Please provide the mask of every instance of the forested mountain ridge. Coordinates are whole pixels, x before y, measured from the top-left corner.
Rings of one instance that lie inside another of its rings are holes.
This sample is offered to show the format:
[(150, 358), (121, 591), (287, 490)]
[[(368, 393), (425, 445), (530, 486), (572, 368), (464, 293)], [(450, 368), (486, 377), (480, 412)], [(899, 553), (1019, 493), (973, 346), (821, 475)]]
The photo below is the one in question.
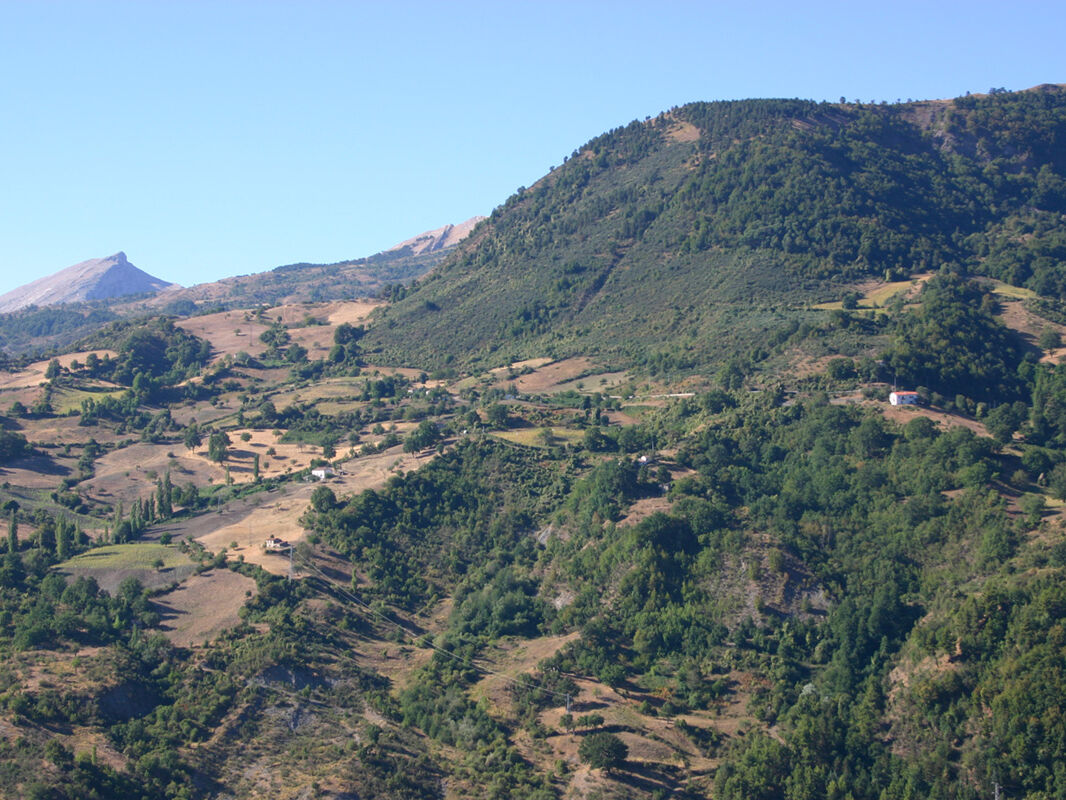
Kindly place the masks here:
[(503, 363), (523, 357), (593, 352), (622, 364), (639, 363), (666, 341), (690, 364), (713, 363), (784, 325), (813, 299), (838, 299), (848, 282), (870, 276), (902, 278), (947, 264), (1060, 298), (1066, 293), (1064, 213), (1066, 209), (1066, 165), (1061, 144), (1066, 138), (1066, 89), (1047, 84), (1025, 92), (1002, 92), (943, 101), (886, 105), (834, 104), (794, 100), (754, 100), (690, 104), (594, 138), (532, 187), (521, 189), (494, 212), (487, 224), (401, 302), (385, 312), (368, 342), (390, 360), (446, 361), (441, 342), (455, 343), (467, 359)]

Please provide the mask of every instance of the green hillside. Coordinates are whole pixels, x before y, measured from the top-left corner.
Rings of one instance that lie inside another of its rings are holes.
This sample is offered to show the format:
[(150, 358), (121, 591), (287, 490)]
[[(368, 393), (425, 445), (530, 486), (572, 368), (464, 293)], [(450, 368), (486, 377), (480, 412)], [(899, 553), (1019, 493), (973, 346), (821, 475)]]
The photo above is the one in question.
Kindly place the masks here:
[(933, 102), (870, 106), (786, 100), (760, 100), (690, 104), (596, 137), (532, 187), (521, 189), (493, 213), (489, 222), (401, 302), (386, 311), (367, 342), (391, 362), (505, 362), (523, 357), (593, 353), (618, 364), (639, 364), (655, 357), (666, 344), (684, 366), (712, 363), (765, 337), (813, 301), (839, 299), (849, 282), (871, 277), (901, 278), (949, 264), (958, 270), (987, 275), (1057, 298), (1066, 296), (1066, 237), (1060, 216), (1066, 209), (1066, 89), (1046, 85), (1030, 91)]

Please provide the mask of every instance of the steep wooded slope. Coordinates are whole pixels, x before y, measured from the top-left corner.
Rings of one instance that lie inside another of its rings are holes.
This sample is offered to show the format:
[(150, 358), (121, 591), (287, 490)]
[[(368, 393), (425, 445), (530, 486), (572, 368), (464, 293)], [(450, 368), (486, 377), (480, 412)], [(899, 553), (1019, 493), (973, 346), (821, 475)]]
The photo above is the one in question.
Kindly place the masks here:
[(385, 314), (370, 340), (390, 360), (446, 363), (445, 347), (473, 361), (503, 362), (514, 357), (592, 352), (621, 363), (640, 363), (666, 348), (687, 365), (715, 362), (745, 342), (756, 342), (816, 296), (831, 298), (844, 282), (872, 275), (904, 276), (950, 263), (1062, 298), (1066, 277), (1059, 263), (1066, 254), (1066, 184), (1061, 144), (1066, 138), (1066, 90), (1046, 85), (1029, 91), (943, 101), (879, 106), (768, 100), (691, 104), (597, 137), (531, 188), (520, 190), (492, 214), (490, 221), (411, 294)]

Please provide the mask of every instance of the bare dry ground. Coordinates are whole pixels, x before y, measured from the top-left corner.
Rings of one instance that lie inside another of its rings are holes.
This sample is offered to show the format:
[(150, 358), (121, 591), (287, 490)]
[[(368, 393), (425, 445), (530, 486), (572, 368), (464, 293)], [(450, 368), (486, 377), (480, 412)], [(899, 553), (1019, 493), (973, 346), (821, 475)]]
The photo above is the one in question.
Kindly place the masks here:
[(268, 321), (279, 320), (287, 326), (303, 323), (308, 317), (332, 325), (338, 325), (344, 322), (356, 324), (364, 320), (374, 309), (383, 304), (383, 301), (366, 300), (350, 301), (339, 300), (320, 303), (297, 303), (280, 305), (267, 310), (264, 315)]
[[(295, 545), (305, 540), (307, 533), (298, 521), (309, 505), (311, 494), (319, 482), (292, 484), (281, 490), (256, 496), (251, 503), (241, 501), (226, 508), (222, 514), (203, 515), (202, 521), (191, 520), (169, 528), (177, 535), (190, 535), (212, 552), (228, 548), (230, 556), (258, 565), (275, 574), (286, 574), (289, 565), (286, 555), (264, 551), (263, 542), (270, 537), (281, 538)], [(338, 496), (383, 487), (388, 479), (399, 471), (413, 471), (435, 457), (436, 453), (406, 454), (398, 446), (382, 453), (361, 457), (342, 463), (339, 475), (326, 483)]]
[(212, 402), (207, 400), (191, 402), (187, 401), (183, 404), (170, 406), (172, 417), (178, 424), (186, 426), (194, 422), (202, 426), (235, 414), (239, 407), (239, 401), (231, 397), (224, 396)]
[(266, 316), (272, 318), (281, 317), (286, 325), (299, 324), (309, 317), (320, 323), (303, 327), (289, 328), (291, 340), (308, 349), (308, 358), (312, 360), (324, 358), (334, 343), (334, 328), (344, 322), (355, 325), (362, 324), (373, 310), (382, 303), (367, 301), (356, 301), (354, 302), (335, 302), (313, 305), (301, 304), (290, 306), (283, 306), (270, 310)]
[(521, 393), (542, 394), (558, 392), (561, 385), (595, 369), (594, 363), (585, 357), (577, 357), (549, 363), (546, 359), (515, 364), (511, 367), (519, 371), (530, 365), (534, 371), (528, 374), (511, 377), (507, 369), (503, 369), (497, 385), (509, 385), (513, 382)]
[(576, 631), (565, 635), (544, 637), (500, 643), (478, 662), (497, 674), (488, 674), (472, 687), (471, 694), (477, 700), (484, 698), (497, 710), (511, 704), (510, 689), (516, 683), (527, 683), (531, 681), (530, 676), (540, 662), (555, 655), (563, 647), (579, 638), (580, 634)]
[(337, 494), (353, 494), (368, 489), (378, 489), (384, 486), (386, 481), (399, 470), (410, 472), (418, 469), (436, 457), (436, 451), (426, 451), (419, 453), (404, 453), (401, 446), (396, 446), (381, 453), (348, 460), (341, 464), (341, 474), (330, 480), (329, 484)]
[(245, 513), (236, 512), (237, 520), (232, 512), (224, 515), (223, 524), (206, 533), (194, 537), (212, 553), (228, 549), (230, 557), (241, 558), (246, 562), (256, 564), (275, 574), (287, 574), (290, 560), (286, 554), (267, 552), (262, 544), (269, 537), (281, 538), (295, 545), (306, 538), (307, 533), (298, 521), (307, 508), (314, 487), (310, 484), (301, 484), (270, 496), (273, 502), (255, 507)]
[(575, 391), (589, 393), (599, 392), (607, 393), (626, 382), (630, 376), (625, 372), (605, 372), (588, 375), (582, 378), (562, 382), (556, 385), (552, 391), (558, 392)]
[(260, 320), (248, 312), (239, 310), (233, 310), (179, 320), (175, 324), (186, 331), (209, 342), (214, 350), (214, 362), (228, 355), (232, 356), (242, 351), (254, 356), (262, 354), (266, 349), (266, 345), (259, 340), (259, 336), (269, 327), (269, 323)]
[[(11, 389), (34, 387), (45, 383), (45, 373), (49, 364), (48, 360), (33, 362), (23, 370), (12, 373), (0, 373), (0, 391)], [(118, 354), (114, 351), (102, 349), (93, 351), (83, 351), (66, 354), (56, 357), (62, 367), (69, 368), (71, 363), (76, 360), (83, 364), (90, 352), (95, 352), (98, 357), (103, 358), (106, 354), (113, 358)]]
[(934, 421), (942, 428), (959, 427), (967, 428), (979, 436), (986, 437), (991, 436), (983, 424), (975, 420), (955, 414), (951, 414), (925, 406), (892, 406), (887, 403), (880, 404), (875, 401), (868, 401), (869, 404), (879, 405), (883, 414), (886, 418), (903, 425), (918, 416), (923, 416)]
[(14, 403), (18, 402), (27, 408), (32, 407), (40, 398), (44, 390), (42, 385), (35, 384), (31, 385), (6, 387), (0, 390), (0, 412), (6, 413)]
[(700, 137), (699, 129), (691, 123), (686, 121), (675, 121), (667, 131), (667, 136), (670, 141), (678, 143), (699, 141)]
[(125, 579), (133, 577), (147, 588), (153, 589), (167, 586), (183, 580), (195, 572), (196, 566), (189, 557), (173, 546), (165, 546), (156, 542), (140, 541), (117, 545), (106, 545), (86, 551), (73, 557), (59, 566), (62, 573), (73, 576), (93, 577), (101, 588), (113, 595)]
[(891, 406), (888, 402), (865, 398), (859, 391), (835, 397), (830, 401), (837, 405), (860, 405), (877, 408), (885, 418), (903, 426), (917, 416), (929, 418), (943, 428), (958, 427), (965, 427), (979, 436), (989, 437), (990, 435), (985, 426), (976, 420), (954, 413), (950, 413), (928, 406)]
[(826, 372), (829, 362), (837, 356), (832, 355), (817, 357), (813, 357), (795, 348), (789, 355), (789, 366), (787, 374), (797, 380)]
[(623, 527), (635, 525), (656, 513), (668, 513), (673, 504), (667, 496), (660, 496), (641, 499), (630, 505), (625, 516), (619, 520), (618, 527)]
[(129, 437), (126, 435), (119, 436), (110, 429), (103, 426), (85, 427), (79, 425), (79, 417), (51, 417), (36, 419), (23, 419), (18, 421), (19, 430), (30, 442), (47, 443), (62, 446), (67, 444), (82, 445), (92, 438), (101, 444), (115, 443)]
[(998, 316), (1003, 323), (1019, 333), (1031, 343), (1035, 345), (1041, 333), (1046, 329), (1051, 329), (1066, 337), (1066, 326), (1060, 325), (1047, 320), (1034, 314), (1024, 307), (1023, 301), (1015, 300), (1006, 300), (1001, 296), (999, 299), (1001, 310)]
[(138, 442), (128, 447), (106, 453), (96, 461), (94, 476), (79, 485), (91, 495), (111, 504), (122, 500), (127, 509), (134, 500), (145, 497), (155, 489), (156, 481), (169, 470), (173, 484), (193, 483), (199, 486), (223, 482), (225, 478), (225, 471), (205, 458), (189, 451), (179, 444), (157, 444)]
[[(546, 738), (551, 749), (546, 761), (561, 760), (568, 764), (573, 776), (564, 798), (583, 798), (596, 791), (612, 792), (609, 796), (626, 797), (626, 783), (641, 783), (648, 789), (669, 789), (660, 769), (687, 765), (687, 771), (694, 776), (694, 787), (700, 787), (702, 777), (710, 774), (719, 762), (703, 755), (688, 737), (675, 726), (673, 719), (640, 713), (639, 706), (645, 699), (654, 704), (661, 700), (649, 694), (627, 692), (623, 695), (595, 681), (578, 680), (579, 693), (572, 701), (572, 713), (575, 717), (592, 712), (600, 714), (605, 720), (600, 730), (612, 731), (627, 745), (629, 752), (624, 771), (611, 777), (581, 765), (577, 754), (581, 741), (592, 730), (581, 730), (574, 733), (563, 732), (561, 720), (565, 707), (552, 708), (541, 713), (540, 720), (545, 726), (560, 732)], [(715, 711), (682, 715), (686, 723), (696, 728), (715, 728), (728, 737), (751, 722), (746, 714), (734, 716), (735, 709), (727, 702)], [(519, 741), (520, 748), (526, 751), (526, 742)], [(746, 706), (746, 695), (737, 701)]]
[(0, 481), (19, 487), (28, 489), (49, 490), (56, 488), (64, 477), (75, 474), (76, 470), (76, 458), (56, 457), (49, 454), (32, 456), (12, 461), (0, 468)]
[(285, 388), (271, 395), (270, 399), (279, 410), (294, 403), (328, 399), (333, 400), (353, 400), (361, 395), (367, 378), (359, 377), (337, 377), (322, 379), (307, 387), (295, 388)]
[(383, 301), (367, 300), (350, 302), (341, 302), (326, 304), (326, 318), (331, 325), (338, 325), (345, 323), (356, 325), (361, 323), (377, 308), (387, 304)]
[[(225, 479), (225, 467), (229, 470), (230, 479), (235, 483), (245, 483), (254, 480), (254, 459), (257, 454), (260, 458), (260, 475), (264, 478), (274, 477), (308, 468), (312, 460), (322, 457), (321, 447), (309, 444), (281, 443), (271, 430), (236, 429), (226, 432), (231, 441), (223, 470), (207, 459), (208, 450), (206, 442), (190, 454), (221, 475), (221, 480)], [(242, 440), (245, 435), (249, 437), (248, 441)], [(272, 448), (275, 453), (267, 454)]]
[[(672, 718), (641, 712), (643, 702), (657, 708), (669, 694), (644, 691), (632, 686), (617, 691), (593, 679), (577, 678), (578, 692), (570, 698), (573, 717), (595, 712), (605, 719), (599, 730), (611, 731), (620, 737), (630, 750), (625, 769), (611, 776), (579, 764), (578, 747), (591, 728), (565, 733), (560, 719), (566, 711), (562, 697), (557, 706), (541, 712), (538, 719), (550, 730), (557, 731), (545, 740), (550, 750), (546, 753), (525, 734), (519, 734), (516, 743), (525, 756), (540, 763), (566, 762), (571, 776), (565, 797), (582, 798), (601, 791), (604, 797), (629, 797), (628, 786), (641, 785), (646, 789), (669, 789), (668, 771), (683, 764), (693, 779), (689, 786), (702, 790), (719, 761), (706, 757)], [(515, 714), (510, 689), (514, 682), (532, 681), (536, 665), (580, 636), (576, 632), (565, 636), (551, 636), (505, 643), (485, 653), (478, 663), (491, 672), (471, 688), (473, 699), (487, 702), (492, 714), (506, 717)], [(726, 737), (735, 737), (756, 724), (747, 709), (753, 678), (745, 673), (734, 672), (724, 676), (731, 691), (712, 709), (678, 716), (694, 728), (713, 728)]]
[(215, 638), (224, 630), (239, 624), (238, 610), (255, 592), (257, 583), (252, 579), (227, 569), (216, 569), (189, 577), (176, 588), (155, 598), (154, 602), (162, 617), (161, 630), (172, 643), (181, 647), (190, 647)]

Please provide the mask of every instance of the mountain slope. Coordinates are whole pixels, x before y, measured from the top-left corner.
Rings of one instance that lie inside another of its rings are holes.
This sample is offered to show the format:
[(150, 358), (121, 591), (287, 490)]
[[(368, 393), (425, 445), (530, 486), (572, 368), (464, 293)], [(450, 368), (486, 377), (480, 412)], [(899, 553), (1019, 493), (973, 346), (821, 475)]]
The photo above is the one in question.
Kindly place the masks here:
[(152, 276), (130, 263), (122, 251), (108, 257), (87, 260), (25, 285), (0, 296), (0, 313), (8, 313), (32, 305), (45, 306), (84, 301), (116, 298), (129, 295), (160, 291), (173, 285)]
[(693, 365), (719, 362), (737, 349), (754, 344), (815, 300), (839, 297), (848, 283), (869, 276), (903, 277), (951, 263), (1056, 297), (1066, 295), (1066, 274), (1059, 262), (1066, 252), (1062, 215), (1066, 210), (1066, 167), (1059, 142), (1066, 140), (1066, 90), (1046, 85), (1029, 91), (878, 107), (773, 99), (691, 104), (595, 138), (531, 188), (514, 195), (406, 300), (387, 310), (368, 341), (388, 360), (444, 363), (443, 342), (453, 345), (471, 362), (590, 352), (621, 364), (640, 364), (667, 348)]
[(375, 295), (388, 285), (407, 283), (427, 273), (443, 260), (483, 217), (475, 217), (456, 225), (448, 225), (420, 234), (372, 256), (326, 264), (299, 263), (280, 266), (268, 271), (227, 278), (186, 288), (176, 288), (145, 303), (149, 308), (165, 308), (182, 313), (192, 313), (192, 304), (231, 305), (274, 304), (298, 302), (316, 302), (340, 299), (352, 299)]
[[(42, 352), (53, 347), (64, 347), (84, 337), (103, 324), (123, 316), (165, 313), (181, 316), (193, 314), (204, 308), (239, 307), (360, 298), (379, 294), (387, 287), (398, 287), (430, 271), (445, 258), (483, 217), (476, 217), (464, 222), (420, 234), (376, 255), (330, 264), (297, 264), (281, 266), (272, 270), (186, 287), (164, 284), (165, 289), (147, 298), (96, 300), (97, 295), (50, 301), (67, 303), (65, 308), (25, 308), (0, 314), (0, 348), (9, 353)], [(81, 267), (110, 261), (103, 259), (77, 266), (3, 296), (19, 296), (41, 283), (29, 296), (38, 297), (47, 290), (64, 288), (61, 276)], [(70, 307), (69, 303), (95, 301), (79, 307)]]
[(388, 249), (386, 253), (408, 249), (413, 254), (418, 255), (428, 252), (450, 249), (467, 237), (470, 233), (485, 217), (481, 216), (477, 216), (457, 225), (449, 224), (406, 240)]

